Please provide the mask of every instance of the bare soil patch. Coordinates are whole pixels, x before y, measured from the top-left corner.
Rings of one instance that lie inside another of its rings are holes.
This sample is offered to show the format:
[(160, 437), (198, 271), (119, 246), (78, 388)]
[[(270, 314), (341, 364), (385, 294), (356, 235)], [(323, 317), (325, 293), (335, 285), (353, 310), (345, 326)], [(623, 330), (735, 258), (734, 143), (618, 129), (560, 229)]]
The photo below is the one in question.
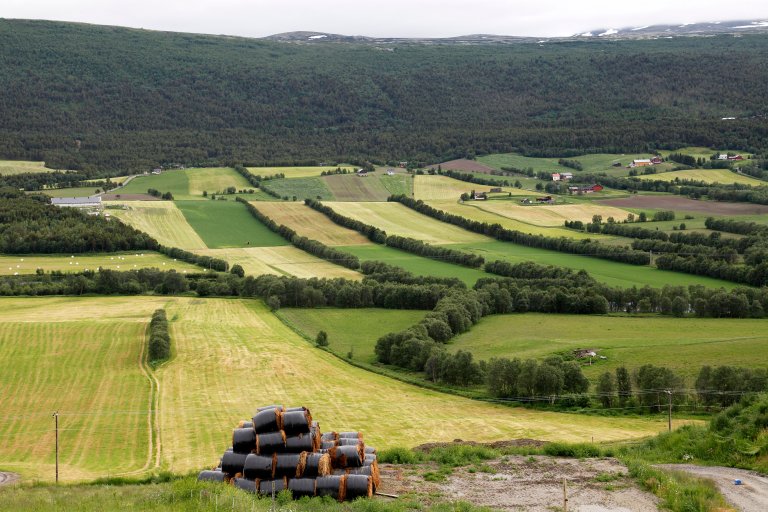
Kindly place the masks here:
[[(688, 464), (665, 464), (657, 466), (663, 469), (682, 471), (698, 477), (705, 478), (713, 481), (720, 492), (728, 502), (742, 512), (762, 512), (768, 509), (768, 478), (753, 471), (724, 467), (715, 467), (699, 466)], [(735, 480), (741, 480), (740, 486), (735, 484)]]
[(746, 203), (734, 203), (703, 200), (695, 200), (677, 196), (635, 195), (625, 198), (596, 201), (596, 203), (623, 208), (642, 208), (675, 210), (724, 215), (751, 215), (768, 213), (768, 205), (761, 205)]
[(20, 478), (18, 474), (9, 472), (0, 472), (0, 486), (5, 485), (11, 484), (17, 482)]
[[(493, 168), (473, 160), (465, 159), (458, 159), (440, 163), (439, 166), (444, 170), (452, 170), (459, 171), (476, 172), (490, 174), (497, 170)], [(429, 168), (437, 169), (439, 165), (433, 165)]]
[(568, 510), (586, 512), (648, 512), (658, 510), (658, 499), (650, 493), (641, 490), (629, 476), (627, 468), (614, 458), (577, 459), (540, 456), (506, 456), (477, 465), (457, 468), (441, 482), (426, 481), (424, 475), (439, 470), (435, 464), (408, 465), (381, 465), (382, 485), (378, 491), (397, 495), (416, 494), (421, 501), (429, 502), (434, 499), (467, 501), (479, 506), (487, 506), (499, 510), (541, 512), (561, 509), (563, 505), (563, 481), (565, 477), (568, 500)]
[(103, 201), (159, 201), (162, 199), (146, 194), (102, 194), (101, 196)]

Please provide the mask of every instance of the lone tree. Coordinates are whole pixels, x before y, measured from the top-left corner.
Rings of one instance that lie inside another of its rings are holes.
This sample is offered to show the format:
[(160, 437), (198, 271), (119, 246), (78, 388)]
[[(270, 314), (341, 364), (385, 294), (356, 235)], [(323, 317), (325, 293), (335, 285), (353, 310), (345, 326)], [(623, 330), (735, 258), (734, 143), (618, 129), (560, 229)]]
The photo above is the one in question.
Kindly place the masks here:
[(242, 266), (238, 264), (234, 264), (231, 269), (230, 273), (242, 278), (245, 274), (244, 270)]
[(316, 342), (317, 346), (324, 347), (328, 346), (329, 342), (328, 341), (328, 337), (326, 332), (321, 330), (322, 331), (319, 331), (316, 338)]

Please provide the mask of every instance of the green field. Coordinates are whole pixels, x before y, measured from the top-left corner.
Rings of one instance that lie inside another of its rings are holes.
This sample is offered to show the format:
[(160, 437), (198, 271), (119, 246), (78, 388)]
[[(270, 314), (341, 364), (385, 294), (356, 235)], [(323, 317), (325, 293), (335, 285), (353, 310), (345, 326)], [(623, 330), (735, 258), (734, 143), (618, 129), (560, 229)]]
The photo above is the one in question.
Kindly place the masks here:
[(155, 189), (162, 193), (171, 192), (175, 199), (188, 199), (192, 198), (189, 191), (190, 185), (188, 174), (188, 170), (182, 170), (178, 169), (174, 170), (163, 171), (160, 175), (154, 175), (138, 176), (130, 181), (126, 186), (116, 190), (114, 193), (119, 194), (146, 194), (149, 189)]
[(45, 162), (23, 161), (7, 160), (0, 160), (0, 176), (5, 176), (26, 173), (35, 173), (54, 172), (54, 169), (46, 168), (45, 166)]
[(276, 179), (269, 180), (263, 183), (263, 187), (268, 189), (278, 194), (282, 197), (291, 200), (295, 196), (297, 200), (302, 201), (307, 198), (327, 200), (334, 200), (333, 194), (326, 184), (325, 179), (318, 177), (304, 177), (306, 178)]
[(362, 309), (348, 309), (326, 308), (311, 309), (285, 308), (277, 311), (277, 316), (292, 328), (310, 340), (315, 340), (318, 332), (322, 330), (328, 334), (329, 349), (346, 357), (351, 350), (353, 354), (353, 360), (368, 363), (375, 362), (374, 349), (377, 339), (387, 333), (403, 330), (419, 322), (427, 311), (413, 310), (395, 310), (368, 308)]
[[(79, 187), (56, 189), (48, 189), (32, 192), (35, 193), (42, 193), (51, 197), (84, 197), (96, 195), (103, 191), (102, 189), (94, 186), (95, 187)], [(146, 193), (145, 189), (144, 193)]]
[(700, 181), (711, 184), (715, 183), (726, 184), (731, 184), (735, 183), (753, 186), (768, 186), (767, 182), (752, 177), (747, 175), (738, 174), (727, 169), (692, 169), (649, 175), (645, 175), (639, 176), (640, 179), (649, 180), (672, 181), (676, 179), (683, 180), (687, 180)]
[(623, 365), (629, 369), (651, 364), (673, 368), (687, 378), (687, 383), (691, 388), (702, 365), (732, 365), (756, 368), (768, 366), (768, 338), (763, 320), (749, 319), (676, 318), (656, 316), (586, 316), (528, 313), (524, 314), (498, 315), (486, 317), (469, 332), (459, 335), (450, 342), (450, 350), (468, 350), (478, 359), (489, 359), (493, 357), (543, 358), (554, 353), (568, 353), (577, 349), (593, 349), (607, 359), (596, 358), (593, 365), (583, 367), (585, 374), (594, 382), (599, 374)]
[(731, 289), (738, 286), (734, 283), (706, 277), (661, 270), (648, 266), (636, 266), (587, 256), (575, 255), (549, 250), (529, 247), (500, 241), (493, 241), (485, 243), (453, 245), (450, 247), (482, 255), (486, 261), (502, 260), (514, 263), (530, 261), (545, 265), (553, 265), (586, 271), (597, 280), (611, 286), (626, 287), (649, 285), (653, 287), (662, 287), (667, 284), (685, 286), (698, 284), (709, 287)]
[(188, 193), (193, 196), (202, 197), (203, 192), (207, 192), (207, 195), (224, 193), (228, 187), (235, 187), (236, 191), (243, 190), (252, 189), (253, 187), (244, 177), (231, 168), (198, 168), (185, 170), (188, 177), (189, 185)]
[(400, 267), (416, 275), (443, 277), (454, 277), (459, 279), (469, 287), (473, 286), (479, 278), (488, 277), (494, 277), (483, 271), (420, 256), (382, 245), (356, 245), (337, 248), (357, 256), (361, 261), (376, 260)]
[(115, 270), (134, 270), (144, 268), (156, 268), (164, 270), (173, 269), (184, 272), (199, 272), (201, 268), (194, 265), (172, 259), (156, 252), (148, 251), (138, 253), (132, 252), (62, 255), (6, 255), (0, 254), (0, 275), (34, 274), (38, 268), (48, 273), (52, 271), (73, 272), (77, 273), (88, 270), (96, 270), (100, 267), (104, 269)]
[[(607, 441), (647, 436), (666, 428), (666, 423), (650, 419), (604, 418), (527, 410), (477, 402), (404, 384), (351, 366), (332, 355), (316, 349), (283, 324), (260, 301), (156, 297), (125, 297), (61, 298), (0, 298), (0, 382), (3, 392), (3, 414), (0, 418), (0, 468), (20, 472), (24, 478), (53, 479), (54, 450), (51, 411), (59, 410), (61, 478), (66, 481), (89, 479), (99, 476), (137, 475), (160, 469), (183, 473), (213, 465), (231, 441), (231, 430), (238, 420), (250, 417), (258, 404), (277, 403), (308, 406), (325, 430), (363, 430), (368, 444), (381, 448), (467, 438), (479, 441), (524, 438), (551, 440), (584, 441), (594, 436)], [(166, 308), (174, 347), (174, 358), (148, 376), (140, 363), (145, 329), (153, 309)]]
[(308, 166), (286, 167), (247, 167), (248, 171), (253, 175), (268, 176), (282, 173), (287, 178), (301, 178), (321, 176), (321, 172), (334, 171), (338, 168), (345, 169), (351, 172), (355, 171), (355, 167), (342, 164), (338, 166)]
[(288, 242), (279, 235), (273, 232), (251, 215), (243, 204), (230, 200), (208, 200), (206, 201), (174, 201), (187, 221), (202, 239), (209, 248), (244, 247), (248, 246), (258, 247), (288, 245)]

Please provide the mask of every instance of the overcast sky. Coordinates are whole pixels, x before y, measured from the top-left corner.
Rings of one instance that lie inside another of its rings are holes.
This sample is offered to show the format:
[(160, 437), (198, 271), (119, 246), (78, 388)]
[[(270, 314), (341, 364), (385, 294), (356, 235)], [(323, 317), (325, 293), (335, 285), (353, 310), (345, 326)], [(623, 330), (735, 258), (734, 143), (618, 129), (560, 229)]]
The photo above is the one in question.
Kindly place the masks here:
[(565, 36), (594, 29), (652, 25), (749, 19), (768, 19), (768, 0), (527, 0), (189, 0), (0, 0), (0, 17), (73, 21), (159, 30), (258, 37), (284, 32), (303, 30), (355, 35), (405, 37), (447, 37), (479, 33), (528, 36)]

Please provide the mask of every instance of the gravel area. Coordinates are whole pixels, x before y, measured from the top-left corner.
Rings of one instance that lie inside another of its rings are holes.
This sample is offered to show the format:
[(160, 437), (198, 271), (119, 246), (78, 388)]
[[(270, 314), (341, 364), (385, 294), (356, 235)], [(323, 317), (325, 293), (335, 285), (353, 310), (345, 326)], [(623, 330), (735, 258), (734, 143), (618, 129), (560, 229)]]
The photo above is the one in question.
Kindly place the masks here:
[[(664, 464), (656, 467), (671, 470), (682, 471), (700, 477), (712, 480), (727, 501), (738, 510), (745, 512), (763, 512), (768, 510), (768, 478), (753, 471), (724, 467), (699, 466), (688, 464)], [(735, 480), (741, 480), (741, 485), (736, 485)]]

